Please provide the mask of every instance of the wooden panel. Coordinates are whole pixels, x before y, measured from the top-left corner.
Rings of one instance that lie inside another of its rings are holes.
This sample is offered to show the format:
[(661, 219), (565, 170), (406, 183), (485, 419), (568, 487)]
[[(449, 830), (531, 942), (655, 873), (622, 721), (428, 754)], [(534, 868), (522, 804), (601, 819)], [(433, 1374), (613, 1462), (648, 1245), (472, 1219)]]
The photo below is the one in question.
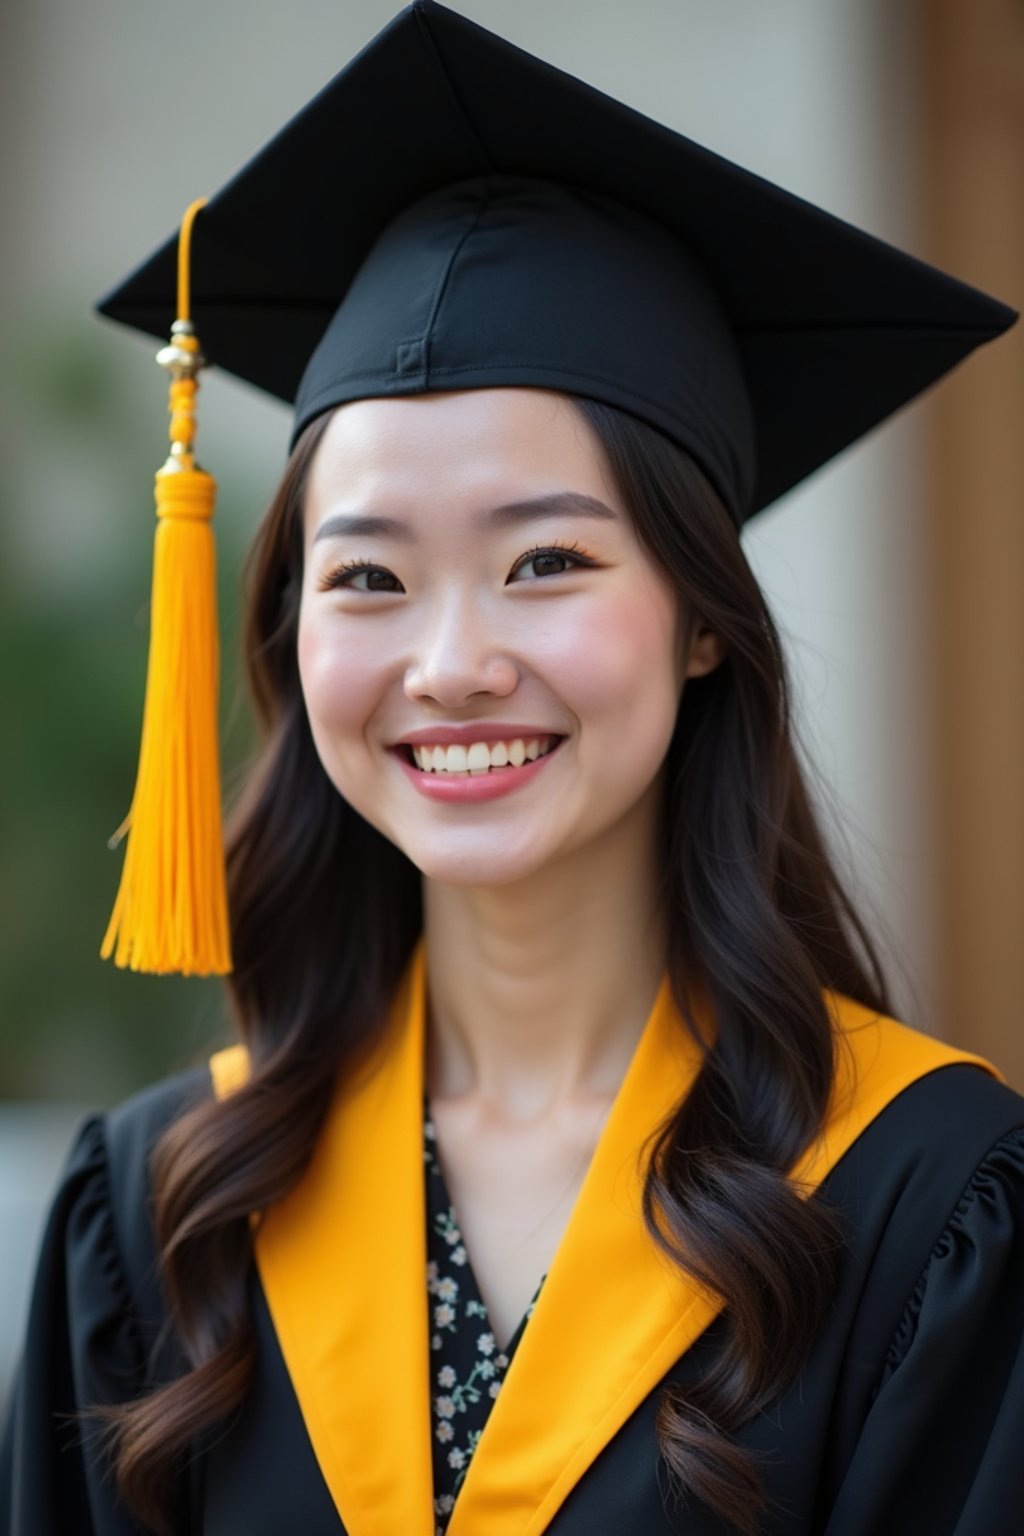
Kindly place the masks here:
[[(993, 1058), (1019, 1090), (1024, 1090), (1024, 413), (1024, 321), (1007, 336), (977, 354), (937, 390), (926, 411), (926, 512), (932, 538), (926, 556), (930, 705), (938, 882), (934, 903), (942, 1012), (936, 1030), (958, 1045)], [(920, 161), (924, 182), (924, 255), (1016, 306), (1024, 308), (1024, 6), (1016, 0), (916, 0), (920, 77)]]

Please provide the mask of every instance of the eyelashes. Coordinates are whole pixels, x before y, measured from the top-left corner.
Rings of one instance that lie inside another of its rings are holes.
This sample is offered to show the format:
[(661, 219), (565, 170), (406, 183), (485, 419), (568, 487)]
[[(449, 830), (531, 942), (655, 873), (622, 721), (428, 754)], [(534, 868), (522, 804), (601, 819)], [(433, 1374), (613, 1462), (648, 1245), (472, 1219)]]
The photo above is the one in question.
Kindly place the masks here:
[[(397, 579), (387, 568), (375, 563), (355, 559), (341, 563), (326, 571), (318, 580), (318, 590), (323, 591), (344, 587), (369, 592), (396, 592), (402, 590), (400, 584), (396, 586), (379, 585), (353, 588), (353, 578), (365, 573), (368, 578), (375, 575), (397, 583)], [(512, 568), (510, 575), (531, 563), (549, 557), (568, 562), (567, 569), (596, 565), (596, 561), (574, 540), (572, 544), (557, 543), (535, 546), (522, 555)], [(540, 580), (567, 573), (567, 570), (559, 570), (534, 578)]]

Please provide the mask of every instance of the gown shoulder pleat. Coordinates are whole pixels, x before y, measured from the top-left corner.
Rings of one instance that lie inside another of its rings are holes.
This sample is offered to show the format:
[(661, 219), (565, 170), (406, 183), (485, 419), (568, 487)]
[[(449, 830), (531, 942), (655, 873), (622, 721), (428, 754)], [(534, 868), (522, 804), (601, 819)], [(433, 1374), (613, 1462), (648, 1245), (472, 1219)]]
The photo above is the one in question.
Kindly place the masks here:
[[(176, 1117), (209, 1078), (204, 1068), (176, 1075), (105, 1115), (91, 1115), (81, 1124), (64, 1163), (41, 1239), (21, 1360), (8, 1403), (0, 1449), (0, 1529), (12, 1536), (137, 1536), (138, 1529), (115, 1494), (100, 1427), (86, 1409), (133, 1400), (153, 1384), (157, 1358), (152, 1345), (163, 1321), (148, 1200), (148, 1154), (162, 1127)], [(163, 1367), (172, 1374), (181, 1362), (166, 1355)]]
[(826, 1536), (866, 1536), (889, 1530), (948, 1536), (1006, 1536), (1020, 1529), (1024, 1438), (1024, 1125), (1003, 1134), (976, 1167), (937, 1238), (896, 1324), (855, 1450), (828, 1521)]

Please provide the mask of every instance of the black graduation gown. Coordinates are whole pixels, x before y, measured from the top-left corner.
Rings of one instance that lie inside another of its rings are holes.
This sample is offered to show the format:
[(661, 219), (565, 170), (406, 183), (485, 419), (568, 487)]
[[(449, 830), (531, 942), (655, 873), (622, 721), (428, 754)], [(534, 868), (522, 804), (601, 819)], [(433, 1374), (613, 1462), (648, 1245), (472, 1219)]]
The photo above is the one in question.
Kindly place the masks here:
[[(913, 1080), (875, 1115), (824, 1177), (811, 1198), (825, 1198), (842, 1213), (847, 1235), (835, 1297), (803, 1370), (780, 1399), (737, 1433), (738, 1442), (758, 1453), (770, 1506), (760, 1529), (772, 1536), (822, 1533), (826, 1536), (1008, 1536), (1021, 1530), (1024, 1507), (1024, 1098), (974, 1063), (952, 1061)], [(139, 1193), (146, 1187), (146, 1154), (160, 1128), (211, 1085), (205, 1068), (178, 1075), (86, 1124), (73, 1148), (46, 1227), (22, 1364), (0, 1454), (0, 1515), (10, 1536), (126, 1536), (136, 1530), (118, 1503), (97, 1451), (66, 1417), (88, 1402), (122, 1400), (145, 1386), (147, 1356), (163, 1316), (151, 1233)], [(188, 1484), (189, 1530), (207, 1536), (272, 1536), (294, 1529), (306, 1536), (362, 1536), (373, 1524), (347, 1528), (322, 1474), (257, 1269), (249, 1276), (259, 1350), (253, 1387), (236, 1422), (196, 1447)], [(520, 1521), (515, 1528), (558, 1536), (721, 1535), (727, 1530), (702, 1503), (675, 1509), (663, 1499), (664, 1473), (657, 1466), (656, 1389), (648, 1393), (563, 1495), (547, 1521)], [(705, 1369), (723, 1340), (724, 1313), (717, 1314), (663, 1378), (685, 1384)], [(538, 1438), (549, 1432), (554, 1406), (540, 1394), (529, 1408)], [(615, 1286), (615, 1274), (594, 1274), (594, 1287)], [(399, 1408), (403, 1381), (385, 1383)], [(376, 1438), (389, 1436), (387, 1422), (369, 1427)], [(166, 1354), (157, 1371), (175, 1368)]]

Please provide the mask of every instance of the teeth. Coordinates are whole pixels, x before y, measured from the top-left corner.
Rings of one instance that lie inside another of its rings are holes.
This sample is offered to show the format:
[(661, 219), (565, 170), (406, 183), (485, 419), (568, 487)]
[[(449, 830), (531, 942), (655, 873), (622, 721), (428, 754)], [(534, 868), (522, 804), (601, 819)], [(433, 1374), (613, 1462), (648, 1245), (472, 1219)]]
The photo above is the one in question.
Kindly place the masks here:
[(518, 739), (488, 743), (473, 743), (468, 747), (458, 744), (445, 747), (438, 745), (412, 746), (414, 762), (422, 771), (467, 776), (485, 774), (496, 768), (519, 767), (548, 753), (558, 738), (551, 736), (543, 736), (538, 738)]

